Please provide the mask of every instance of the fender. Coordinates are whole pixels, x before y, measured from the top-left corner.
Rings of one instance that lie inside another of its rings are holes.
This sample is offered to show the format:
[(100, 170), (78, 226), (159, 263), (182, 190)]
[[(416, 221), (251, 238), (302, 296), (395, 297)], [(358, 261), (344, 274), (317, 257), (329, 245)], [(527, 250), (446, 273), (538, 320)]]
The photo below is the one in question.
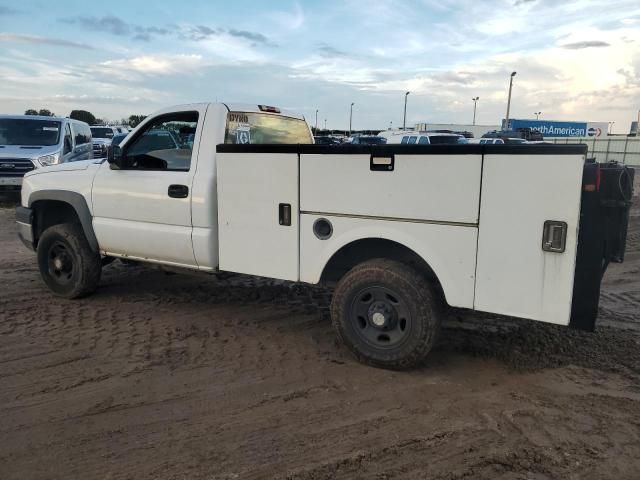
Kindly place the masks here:
[(72, 206), (76, 213), (79, 219), (85, 235), (92, 250), (99, 252), (99, 247), (98, 242), (93, 229), (92, 222), (92, 216), (85, 198), (80, 193), (64, 190), (39, 190), (30, 194), (28, 201), (28, 206), (30, 209), (35, 202), (45, 200), (51, 200), (63, 202)]

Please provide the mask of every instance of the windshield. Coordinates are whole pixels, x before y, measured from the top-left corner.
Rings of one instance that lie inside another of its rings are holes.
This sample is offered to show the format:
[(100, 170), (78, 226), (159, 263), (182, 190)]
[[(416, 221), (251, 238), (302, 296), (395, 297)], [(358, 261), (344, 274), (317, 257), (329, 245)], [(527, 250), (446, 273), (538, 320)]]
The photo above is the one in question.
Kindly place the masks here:
[(42, 146), (50, 146), (59, 144), (61, 125), (61, 121), (45, 120), (21, 119), (6, 119), (0, 119), (0, 145)]
[(229, 112), (227, 116), (227, 122), (225, 134), (225, 144), (312, 144), (313, 140), (309, 128), (304, 120), (277, 115), (261, 113)]
[(91, 127), (92, 137), (95, 138), (113, 138), (114, 134), (112, 129), (111, 128), (99, 127)]

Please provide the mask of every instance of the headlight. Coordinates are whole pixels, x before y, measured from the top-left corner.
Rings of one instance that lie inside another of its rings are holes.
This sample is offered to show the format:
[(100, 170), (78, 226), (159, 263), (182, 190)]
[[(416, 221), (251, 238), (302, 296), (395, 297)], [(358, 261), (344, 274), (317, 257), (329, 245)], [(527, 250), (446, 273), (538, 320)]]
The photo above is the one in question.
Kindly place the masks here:
[(42, 156), (37, 158), (37, 162), (42, 166), (49, 166), (58, 164), (60, 161), (60, 156), (59, 152), (54, 154)]

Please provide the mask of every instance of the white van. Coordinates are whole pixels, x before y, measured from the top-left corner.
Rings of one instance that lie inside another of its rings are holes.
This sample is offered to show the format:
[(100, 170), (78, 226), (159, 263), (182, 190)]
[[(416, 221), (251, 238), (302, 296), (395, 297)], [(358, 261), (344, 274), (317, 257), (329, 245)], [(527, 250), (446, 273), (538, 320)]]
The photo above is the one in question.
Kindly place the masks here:
[(15, 190), (20, 189), (24, 174), (34, 169), (61, 163), (92, 159), (91, 131), (86, 123), (67, 118), (24, 115), (0, 115), (0, 188), (6, 190)]
[(399, 132), (381, 132), (378, 136), (384, 136), (389, 144), (427, 145), (432, 144), (463, 144), (468, 143), (467, 139), (463, 136), (458, 134), (445, 133), (406, 131), (401, 131)]

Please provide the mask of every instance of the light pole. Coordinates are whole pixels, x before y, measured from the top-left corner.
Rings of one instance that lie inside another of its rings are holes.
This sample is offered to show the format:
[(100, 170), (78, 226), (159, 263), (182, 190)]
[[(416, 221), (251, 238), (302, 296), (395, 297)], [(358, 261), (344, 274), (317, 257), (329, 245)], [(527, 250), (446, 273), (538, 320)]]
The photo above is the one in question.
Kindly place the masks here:
[(540, 111), (538, 112), (534, 112), (534, 115), (536, 115), (536, 120), (539, 120), (539, 114), (540, 116), (542, 112)]
[(317, 109), (316, 108), (315, 115), (315, 132), (317, 135), (318, 127), (318, 114), (319, 110)]
[(404, 107), (403, 126), (403, 130), (406, 130), (406, 116), (407, 102), (407, 98), (410, 93), (408, 90), (405, 94), (404, 99)]
[(474, 103), (473, 121), (473, 125), (475, 125), (476, 121), (476, 115), (477, 101), (479, 100), (479, 96), (475, 96), (477, 97), (472, 98), (472, 100)]
[(511, 73), (510, 78), (509, 90), (508, 95), (508, 99), (506, 115), (505, 123), (504, 128), (507, 129), (509, 128), (509, 120), (510, 108), (511, 96), (512, 92), (513, 78), (516, 75), (517, 71), (516, 73), (515, 71)]
[(327, 120), (325, 117), (324, 122), (324, 129), (326, 132), (327, 128)]
[(349, 136), (351, 136), (352, 124), (352, 115), (354, 103), (352, 102), (350, 106), (350, 110), (349, 125)]

